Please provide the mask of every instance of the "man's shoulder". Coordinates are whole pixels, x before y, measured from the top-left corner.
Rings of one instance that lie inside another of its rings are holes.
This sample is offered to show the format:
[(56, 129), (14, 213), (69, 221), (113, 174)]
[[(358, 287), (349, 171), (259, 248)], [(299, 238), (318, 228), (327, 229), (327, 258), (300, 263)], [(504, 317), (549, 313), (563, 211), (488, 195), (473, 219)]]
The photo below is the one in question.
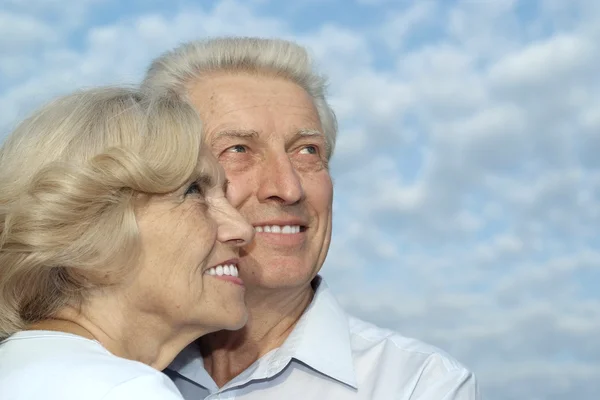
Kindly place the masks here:
[(405, 336), (398, 332), (381, 327), (353, 316), (348, 316), (352, 349), (357, 355), (378, 354), (385, 357), (390, 361), (394, 360), (399, 363), (407, 362), (414, 366), (426, 366), (431, 370), (439, 370), (440, 373), (444, 372), (461, 371), (470, 373), (465, 366), (442, 349), (415, 338)]
[[(398, 332), (384, 328), (363, 320), (349, 313), (339, 304), (323, 280), (317, 293), (320, 297), (321, 302), (326, 305), (323, 309), (336, 311), (327, 315), (328, 325), (323, 325), (319, 332), (323, 334), (323, 328), (332, 331), (331, 327), (340, 326), (339, 334), (343, 326), (343, 331), (348, 330), (352, 355), (353, 359), (359, 363), (364, 361), (375, 362), (379, 357), (389, 363), (394, 362), (405, 370), (407, 366), (421, 367), (426, 365), (429, 371), (450, 372), (459, 372), (470, 373), (461, 363), (444, 351), (434, 346), (417, 339), (405, 336)], [(328, 322), (334, 320), (335, 315), (339, 316), (337, 325)]]
[(458, 361), (444, 351), (434, 346), (413, 338), (407, 337), (395, 331), (379, 327), (373, 324), (352, 316), (348, 316), (351, 343), (355, 369), (359, 382), (359, 388), (366, 383), (366, 387), (376, 387), (396, 393), (400, 392), (411, 393), (410, 399), (442, 398), (456, 400), (473, 400), (480, 399), (478, 384), (474, 374)]

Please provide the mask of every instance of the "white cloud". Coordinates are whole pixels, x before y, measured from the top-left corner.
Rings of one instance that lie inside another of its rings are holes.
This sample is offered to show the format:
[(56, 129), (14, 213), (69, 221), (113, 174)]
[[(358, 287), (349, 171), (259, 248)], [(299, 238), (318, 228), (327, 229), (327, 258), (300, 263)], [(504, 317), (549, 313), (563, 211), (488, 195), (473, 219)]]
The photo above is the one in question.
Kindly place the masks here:
[(403, 47), (406, 43), (407, 38), (416, 30), (423, 30), (424, 26), (431, 28), (435, 25), (435, 19), (438, 5), (435, 1), (427, 0), (421, 0), (420, 2), (408, 3), (409, 7), (400, 11), (390, 12), (386, 13), (386, 20), (380, 31), (380, 37), (392, 51), (397, 51)]
[(8, 53), (21, 52), (28, 51), (37, 47), (56, 43), (59, 38), (59, 36), (51, 26), (27, 14), (3, 12), (0, 11), (0, 36), (5, 37), (10, 37), (10, 40), (4, 40), (0, 41), (0, 51)]
[(519, 51), (499, 61), (490, 71), (490, 78), (494, 84), (531, 90), (538, 88), (543, 88), (554, 82), (564, 88), (564, 79), (577, 79), (580, 73), (593, 70), (592, 66), (598, 55), (598, 46), (587, 38), (571, 34), (564, 34), (551, 37), (538, 43), (534, 43)]

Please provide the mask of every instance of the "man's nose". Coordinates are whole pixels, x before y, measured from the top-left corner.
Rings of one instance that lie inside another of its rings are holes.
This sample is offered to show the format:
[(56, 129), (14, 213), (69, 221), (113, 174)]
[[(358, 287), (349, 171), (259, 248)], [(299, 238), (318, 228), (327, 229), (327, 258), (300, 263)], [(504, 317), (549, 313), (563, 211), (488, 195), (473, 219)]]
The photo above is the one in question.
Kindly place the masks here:
[(287, 154), (271, 155), (262, 166), (259, 186), (257, 194), (259, 201), (264, 202), (271, 200), (284, 204), (289, 205), (295, 204), (301, 201), (305, 195), (303, 186), (299, 175)]

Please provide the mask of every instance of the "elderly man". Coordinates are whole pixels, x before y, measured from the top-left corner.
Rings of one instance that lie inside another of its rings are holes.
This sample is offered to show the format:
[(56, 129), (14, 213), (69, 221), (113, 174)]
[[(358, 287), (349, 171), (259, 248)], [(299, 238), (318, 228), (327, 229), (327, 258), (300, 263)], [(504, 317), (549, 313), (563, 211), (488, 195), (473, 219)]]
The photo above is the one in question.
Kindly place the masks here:
[(204, 140), (223, 166), (229, 179), (228, 198), (255, 227), (255, 241), (242, 252), (239, 274), (245, 283), (249, 320), (245, 328), (236, 332), (223, 331), (206, 336), (183, 351), (167, 371), (188, 400), (210, 399), (419, 399), (424, 400), (479, 399), (475, 377), (459, 363), (435, 348), (357, 319), (346, 314), (318, 273), (326, 257), (331, 237), (333, 187), (328, 165), (335, 143), (337, 126), (334, 115), (324, 96), (325, 79), (313, 70), (306, 52), (302, 47), (288, 41), (251, 38), (220, 38), (186, 44), (154, 60), (142, 85), (158, 90), (177, 91), (196, 107), (204, 123)]

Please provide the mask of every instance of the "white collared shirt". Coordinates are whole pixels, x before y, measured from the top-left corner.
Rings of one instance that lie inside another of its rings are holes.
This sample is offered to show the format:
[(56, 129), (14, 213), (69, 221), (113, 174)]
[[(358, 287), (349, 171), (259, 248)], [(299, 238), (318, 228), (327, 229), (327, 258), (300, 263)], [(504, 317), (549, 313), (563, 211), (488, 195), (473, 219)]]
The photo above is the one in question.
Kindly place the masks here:
[(18, 332), (0, 342), (0, 399), (7, 400), (43, 399), (50, 400), (183, 400), (173, 382), (161, 372), (143, 363), (118, 357), (112, 354), (98, 342), (73, 334), (54, 331), (32, 330)]
[(381, 400), (470, 400), (481, 399), (474, 375), (453, 359), (438, 349), (416, 340), (404, 337), (392, 331), (382, 329), (346, 314), (336, 300), (324, 281), (317, 278), (318, 287), (312, 302), (282, 346), (269, 352), (220, 389), (205, 370), (199, 349), (193, 344), (184, 350), (174, 361), (166, 372), (173, 380), (186, 400), (217, 399), (272, 400), (290, 399)]

